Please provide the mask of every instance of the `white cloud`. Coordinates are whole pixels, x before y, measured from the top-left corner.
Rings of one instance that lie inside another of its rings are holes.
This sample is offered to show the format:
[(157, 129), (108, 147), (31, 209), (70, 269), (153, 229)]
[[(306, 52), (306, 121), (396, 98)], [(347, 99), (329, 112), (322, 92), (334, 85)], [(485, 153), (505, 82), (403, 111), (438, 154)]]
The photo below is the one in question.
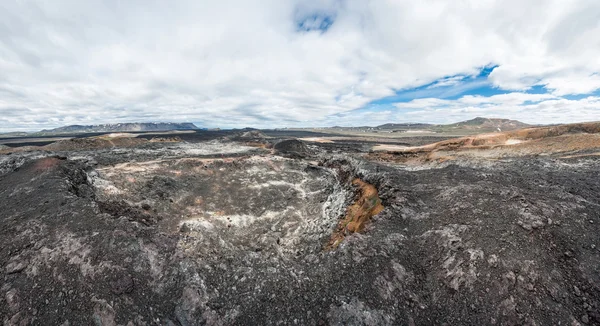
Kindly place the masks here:
[(483, 96), (475, 96), (467, 95), (460, 98), (458, 102), (465, 105), (478, 105), (482, 104), (503, 105), (520, 105), (526, 102), (537, 102), (550, 99), (554, 99), (555, 96), (548, 94), (533, 94), (513, 92), (513, 93), (500, 94), (487, 97)]
[(545, 79), (544, 82), (548, 89), (552, 90), (552, 93), (560, 96), (572, 94), (587, 94), (593, 92), (598, 89), (600, 89), (600, 75), (594, 72), (594, 74), (587, 76), (573, 74), (569, 75), (555, 76)]
[(433, 84), (427, 87), (429, 89), (433, 88), (442, 87), (453, 86), (461, 83), (465, 78), (465, 76), (451, 76), (453, 77), (449, 77), (441, 79), (437, 81)]
[[(593, 0), (472, 0), (465, 1), (318, 0), (253, 0), (151, 2), (139, 0), (41, 1), (0, 1), (0, 130), (35, 129), (74, 123), (94, 123), (124, 121), (197, 121), (214, 126), (258, 126), (263, 127), (322, 124), (330, 116), (359, 108), (373, 100), (393, 94), (393, 90), (422, 86), (448, 76), (477, 74), (477, 69), (491, 63), (499, 66), (489, 76), (494, 85), (503, 89), (524, 90), (536, 85), (544, 85), (556, 96), (591, 93), (600, 87), (600, 38), (600, 2)], [(333, 23), (326, 32), (311, 30), (323, 25), (324, 17), (331, 17)], [(570, 116), (573, 111), (565, 107), (557, 121)], [(314, 17), (306, 21), (308, 32), (296, 26), (306, 17)], [(455, 83), (456, 79), (446, 78), (439, 83)], [(596, 111), (586, 109), (592, 119)], [(515, 111), (513, 118), (519, 118), (522, 113)]]
[(483, 96), (466, 95), (456, 100), (449, 100), (434, 98), (422, 98), (413, 100), (408, 102), (398, 103), (394, 106), (400, 109), (424, 109), (433, 108), (456, 107), (483, 106), (496, 106), (517, 105), (521, 105), (527, 102), (538, 102), (552, 99), (556, 99), (556, 97), (550, 94), (533, 94), (514, 92), (513, 93), (509, 93), (490, 96), (489, 97)]

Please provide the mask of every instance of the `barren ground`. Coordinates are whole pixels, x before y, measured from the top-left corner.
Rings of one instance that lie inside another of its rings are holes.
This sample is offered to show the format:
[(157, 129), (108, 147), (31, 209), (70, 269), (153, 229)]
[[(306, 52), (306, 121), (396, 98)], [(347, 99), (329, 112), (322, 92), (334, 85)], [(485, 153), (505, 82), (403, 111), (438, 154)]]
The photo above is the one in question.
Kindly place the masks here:
[(3, 148), (0, 160), (0, 319), (6, 325), (522, 325), (600, 325), (600, 177), (600, 141), (593, 127), (571, 128), (447, 140), (427, 146), (426, 137), (405, 138), (395, 146), (372, 152), (375, 143), (354, 138), (319, 142), (324, 135), (294, 134), (296, 138), (313, 138), (303, 142), (285, 140), (285, 135), (260, 133), (230, 134), (226, 132), (133, 138), (117, 135), (59, 141), (48, 145)]

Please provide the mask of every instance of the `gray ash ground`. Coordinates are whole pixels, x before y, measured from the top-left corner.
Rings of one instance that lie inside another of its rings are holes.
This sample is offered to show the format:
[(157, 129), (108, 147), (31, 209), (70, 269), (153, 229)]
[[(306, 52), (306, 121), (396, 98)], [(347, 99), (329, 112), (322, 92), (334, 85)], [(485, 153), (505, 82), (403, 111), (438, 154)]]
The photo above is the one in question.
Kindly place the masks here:
[[(0, 156), (0, 320), (6, 325), (492, 325), (600, 325), (600, 184), (598, 156), (559, 160), (553, 156), (508, 158), (496, 161), (464, 160), (413, 167), (372, 163), (361, 158), (362, 145), (358, 144), (343, 155), (332, 153), (331, 144), (312, 144), (271, 149), (281, 138), (265, 139), (266, 148), (250, 147), (241, 142), (205, 139), (178, 143), (147, 143), (136, 147), (55, 152), (35, 151)], [(375, 185), (385, 208), (361, 233), (348, 235), (337, 249), (324, 249), (354, 196), (353, 177)]]

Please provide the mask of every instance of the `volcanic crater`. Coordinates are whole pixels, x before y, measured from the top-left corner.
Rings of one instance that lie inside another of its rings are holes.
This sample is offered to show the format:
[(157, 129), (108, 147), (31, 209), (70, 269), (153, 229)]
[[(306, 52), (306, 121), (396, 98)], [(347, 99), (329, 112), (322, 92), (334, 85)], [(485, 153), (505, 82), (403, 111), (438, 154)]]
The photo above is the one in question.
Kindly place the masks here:
[(116, 217), (127, 215), (133, 220), (148, 225), (156, 225), (161, 232), (185, 234), (186, 239), (203, 240), (196, 249), (198, 253), (204, 250), (218, 251), (223, 250), (238, 251), (242, 250), (271, 251), (281, 253), (314, 253), (321, 250), (326, 235), (344, 212), (350, 192), (340, 184), (335, 172), (314, 163), (301, 162), (277, 156), (252, 155), (236, 158), (182, 158), (123, 163), (115, 165), (99, 167), (88, 173), (101, 211)]

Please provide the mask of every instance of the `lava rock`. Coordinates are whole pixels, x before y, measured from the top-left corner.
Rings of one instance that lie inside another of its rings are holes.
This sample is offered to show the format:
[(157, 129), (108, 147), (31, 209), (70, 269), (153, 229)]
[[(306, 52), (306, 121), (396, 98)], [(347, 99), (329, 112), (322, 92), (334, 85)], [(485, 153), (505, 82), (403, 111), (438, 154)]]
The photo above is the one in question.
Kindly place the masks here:
[(132, 292), (134, 288), (134, 282), (131, 276), (127, 275), (123, 275), (116, 280), (111, 283), (112, 291), (115, 295), (127, 294)]
[(292, 158), (303, 158), (311, 154), (309, 149), (305, 143), (296, 139), (292, 139), (288, 140), (285, 140), (278, 143), (273, 146), (277, 154)]
[(6, 273), (8, 274), (12, 274), (22, 272), (28, 265), (29, 264), (25, 261), (15, 261), (8, 263), (6, 267)]

